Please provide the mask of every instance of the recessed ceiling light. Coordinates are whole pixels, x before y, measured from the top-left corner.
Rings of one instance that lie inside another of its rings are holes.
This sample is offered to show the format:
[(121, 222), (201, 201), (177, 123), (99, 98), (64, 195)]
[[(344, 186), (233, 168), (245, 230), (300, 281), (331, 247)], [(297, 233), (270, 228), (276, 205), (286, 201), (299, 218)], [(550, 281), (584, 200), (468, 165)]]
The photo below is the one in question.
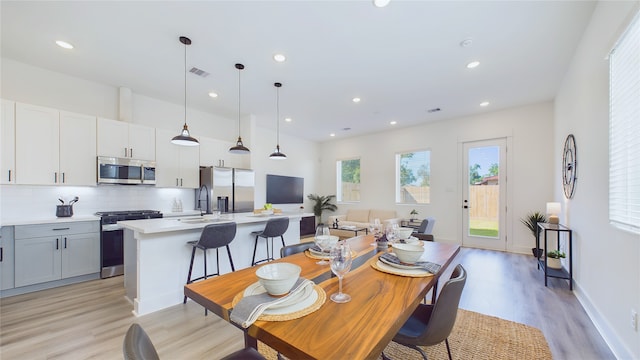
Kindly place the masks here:
[(397, 123), (397, 121), (390, 121), (391, 126), (392, 125), (396, 125)]
[(390, 0), (373, 0), (373, 3), (375, 7), (377, 7), (381, 8), (387, 6), (390, 2)]
[(209, 92), (208, 95), (212, 98), (217, 98), (218, 96), (218, 94), (214, 92)]
[(355, 103), (358, 103), (362, 100), (358, 97), (355, 97), (351, 100)]
[(278, 54), (273, 55), (273, 59), (277, 62), (282, 62), (286, 61), (286, 56), (278, 53)]
[(66, 49), (72, 49), (75, 47), (69, 43), (61, 40), (57, 40), (56, 43), (59, 46)]
[(336, 136), (335, 133), (331, 133), (330, 136), (331, 137), (335, 137)]
[(473, 40), (470, 38), (466, 38), (468, 39), (465, 39), (460, 42), (460, 46), (463, 47), (469, 47), (473, 44)]
[(485, 102), (481, 102), (479, 105), (482, 107), (485, 107), (489, 105), (490, 103), (487, 101), (483, 101)]
[(292, 118), (288, 117), (284, 119), (286, 122), (292, 122)]
[(466, 66), (467, 68), (472, 69), (477, 67), (481, 64), (480, 63), (479, 61), (473, 61), (469, 63)]

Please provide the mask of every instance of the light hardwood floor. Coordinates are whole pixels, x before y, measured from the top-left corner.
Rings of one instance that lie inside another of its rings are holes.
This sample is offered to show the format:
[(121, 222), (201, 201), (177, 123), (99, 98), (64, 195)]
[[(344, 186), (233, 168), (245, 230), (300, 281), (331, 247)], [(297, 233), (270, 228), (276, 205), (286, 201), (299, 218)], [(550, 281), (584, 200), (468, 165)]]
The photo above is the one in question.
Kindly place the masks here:
[[(0, 300), (0, 359), (122, 359), (122, 338), (131, 323), (139, 322), (150, 336), (162, 359), (218, 359), (242, 347), (242, 332), (213, 314), (204, 317), (203, 307), (191, 302), (137, 318), (131, 314), (132, 307), (124, 297), (123, 276), (57, 288)], [(568, 288), (566, 281), (550, 279), (549, 287), (545, 288), (542, 273), (536, 269), (534, 258), (529, 256), (474, 249), (462, 249), (452, 264), (462, 263), (469, 273), (461, 304), (462, 308), (534, 326), (542, 330), (549, 344), (555, 359), (615, 359), (578, 302)], [(452, 265), (442, 279), (448, 278), (453, 267)]]

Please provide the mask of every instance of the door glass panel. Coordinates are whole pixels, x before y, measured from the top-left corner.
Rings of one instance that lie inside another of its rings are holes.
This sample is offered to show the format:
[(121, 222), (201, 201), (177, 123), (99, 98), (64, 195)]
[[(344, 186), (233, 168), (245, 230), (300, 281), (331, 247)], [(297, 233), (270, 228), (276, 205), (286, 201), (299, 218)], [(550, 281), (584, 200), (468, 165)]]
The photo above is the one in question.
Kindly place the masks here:
[(499, 232), (500, 186), (499, 180), (500, 158), (500, 150), (499, 146), (486, 146), (484, 147), (473, 147), (468, 150), (468, 158), (469, 170), (468, 177), (469, 181), (468, 188), (469, 203), (467, 235), (492, 238), (498, 239), (500, 236)]

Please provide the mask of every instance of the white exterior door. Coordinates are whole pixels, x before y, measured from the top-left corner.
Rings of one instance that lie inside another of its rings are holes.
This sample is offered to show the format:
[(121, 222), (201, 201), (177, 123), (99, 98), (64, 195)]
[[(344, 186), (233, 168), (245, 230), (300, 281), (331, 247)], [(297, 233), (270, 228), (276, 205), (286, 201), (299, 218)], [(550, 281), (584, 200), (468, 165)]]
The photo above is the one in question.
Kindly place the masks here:
[(497, 250), (506, 250), (507, 246), (506, 227), (506, 171), (507, 167), (506, 160), (506, 138), (469, 142), (463, 143), (463, 176), (462, 191), (463, 195), (462, 214), (463, 221), (462, 242), (464, 246)]

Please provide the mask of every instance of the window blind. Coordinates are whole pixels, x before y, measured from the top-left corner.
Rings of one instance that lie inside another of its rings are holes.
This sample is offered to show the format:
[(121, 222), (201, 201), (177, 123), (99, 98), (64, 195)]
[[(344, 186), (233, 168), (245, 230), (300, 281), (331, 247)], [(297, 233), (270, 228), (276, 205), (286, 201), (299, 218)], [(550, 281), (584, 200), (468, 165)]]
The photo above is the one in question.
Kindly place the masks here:
[(613, 225), (635, 233), (640, 233), (640, 19), (640, 14), (637, 14), (610, 54), (610, 113), (609, 136), (609, 219)]

